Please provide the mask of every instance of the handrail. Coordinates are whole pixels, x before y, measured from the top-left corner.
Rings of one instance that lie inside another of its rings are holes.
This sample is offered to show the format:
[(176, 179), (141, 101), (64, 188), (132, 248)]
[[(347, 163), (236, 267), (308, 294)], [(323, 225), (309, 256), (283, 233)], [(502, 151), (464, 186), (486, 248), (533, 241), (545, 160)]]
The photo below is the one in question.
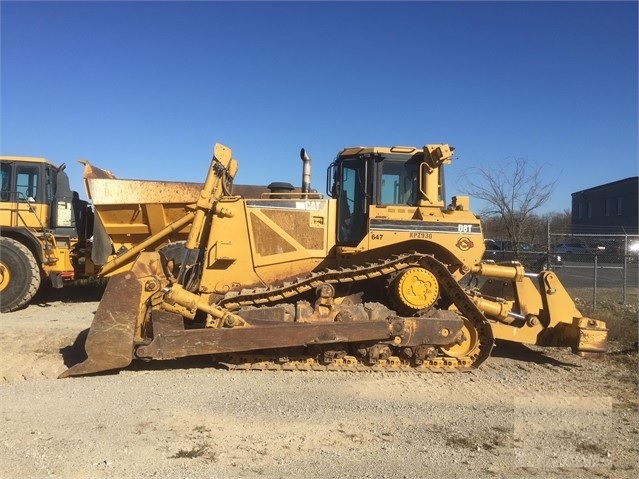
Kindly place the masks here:
[[(2, 194), (8, 194), (9, 200), (5, 201), (0, 201), (0, 206), (7, 202), (10, 205), (16, 205), (16, 208), (4, 208), (0, 207), (0, 211), (7, 211), (16, 213), (16, 224), (10, 226), (16, 227), (20, 226), (18, 223), (17, 218), (21, 219), (23, 227), (27, 227), (26, 220), (22, 217), (21, 212), (26, 210), (22, 210), (17, 206), (25, 203), (28, 207), (28, 211), (33, 214), (39, 224), (40, 228), (45, 232), (45, 227), (42, 222), (40, 217), (36, 213), (36, 212), (32, 206), (32, 202), (29, 202), (27, 197), (21, 191), (3, 191)], [(12, 197), (17, 198), (15, 201)]]

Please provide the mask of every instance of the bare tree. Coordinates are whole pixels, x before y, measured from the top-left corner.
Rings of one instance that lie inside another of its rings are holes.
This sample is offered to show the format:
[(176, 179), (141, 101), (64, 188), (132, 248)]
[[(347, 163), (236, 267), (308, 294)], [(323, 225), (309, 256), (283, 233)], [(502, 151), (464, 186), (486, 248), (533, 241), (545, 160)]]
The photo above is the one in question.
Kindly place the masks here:
[(554, 232), (563, 234), (570, 235), (571, 230), (572, 226), (572, 214), (570, 209), (565, 209), (560, 213), (555, 212), (548, 215), (549, 226)]
[(475, 199), (483, 200), (487, 204), (481, 214), (500, 218), (507, 235), (516, 250), (522, 240), (533, 219), (533, 212), (545, 204), (549, 199), (554, 189), (556, 180), (550, 181), (546, 179), (548, 168), (521, 157), (507, 160), (498, 164), (471, 168), (464, 175), (463, 182), (467, 184), (466, 193)]

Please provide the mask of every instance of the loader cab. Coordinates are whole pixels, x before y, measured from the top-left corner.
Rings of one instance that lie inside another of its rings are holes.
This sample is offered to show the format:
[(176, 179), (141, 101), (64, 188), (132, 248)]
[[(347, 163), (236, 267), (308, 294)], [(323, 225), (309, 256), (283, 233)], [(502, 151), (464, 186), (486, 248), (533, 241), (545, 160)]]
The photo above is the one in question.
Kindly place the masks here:
[(434, 206), (439, 208), (444, 206), (443, 171), (440, 167), (429, 168), (425, 159), (424, 150), (411, 147), (393, 147), (391, 148), (349, 148), (341, 151), (337, 158), (329, 167), (327, 178), (327, 194), (337, 200), (337, 243), (341, 245), (353, 246), (360, 243), (368, 231), (370, 206)]
[(42, 169), (40, 163), (17, 161), (8, 158), (2, 160), (0, 167), (1, 183), (0, 201), (4, 203), (15, 203), (22, 202), (35, 204), (44, 202), (46, 191), (42, 190), (41, 185)]
[(80, 201), (78, 194), (70, 189), (68, 175), (64, 172), (65, 164), (58, 167), (44, 158), (14, 156), (0, 158), (0, 226), (7, 228), (28, 228), (39, 231), (48, 230), (59, 234), (71, 236), (86, 236), (88, 229), (86, 225), (92, 223), (89, 219), (88, 203)]
[(18, 157), (2, 157), (0, 161), (0, 176), (1, 180), (0, 201), (0, 225), (4, 228), (27, 228), (37, 230), (42, 230), (50, 227), (49, 214), (49, 204), (52, 199), (53, 192), (47, 179), (51, 174), (51, 166), (44, 158)]

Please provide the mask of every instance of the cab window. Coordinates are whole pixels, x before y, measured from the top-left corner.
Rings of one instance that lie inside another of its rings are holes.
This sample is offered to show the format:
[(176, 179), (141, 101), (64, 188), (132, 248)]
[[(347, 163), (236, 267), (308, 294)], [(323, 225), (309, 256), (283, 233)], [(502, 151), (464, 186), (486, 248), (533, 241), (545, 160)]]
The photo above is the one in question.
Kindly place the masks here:
[(7, 163), (2, 163), (0, 167), (1, 188), (0, 191), (0, 201), (10, 201), (11, 181), (11, 164)]
[(18, 165), (16, 171), (16, 182), (17, 200), (22, 201), (34, 202), (38, 201), (38, 196), (39, 168), (36, 166), (30, 166)]
[(381, 189), (381, 194), (380, 203), (383, 205), (415, 205), (419, 198), (418, 167), (418, 163), (410, 163), (403, 161), (394, 161), (385, 159), (382, 166)]
[(341, 173), (341, 182), (339, 194), (339, 202), (338, 221), (340, 225), (338, 232), (338, 242), (348, 244), (357, 244), (364, 237), (367, 220), (367, 200), (366, 177), (366, 163), (359, 159), (355, 160), (345, 160), (342, 164)]

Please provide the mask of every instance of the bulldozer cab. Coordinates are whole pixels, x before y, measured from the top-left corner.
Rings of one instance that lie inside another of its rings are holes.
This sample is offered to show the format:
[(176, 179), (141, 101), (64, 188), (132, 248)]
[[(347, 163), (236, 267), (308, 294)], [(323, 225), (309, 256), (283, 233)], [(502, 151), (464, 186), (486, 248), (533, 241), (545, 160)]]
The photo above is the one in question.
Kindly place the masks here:
[(443, 187), (443, 170), (438, 162), (429, 167), (430, 154), (427, 149), (421, 150), (410, 147), (395, 147), (391, 148), (344, 149), (329, 168), (328, 178), (332, 185), (326, 190), (329, 195), (337, 200), (338, 221), (337, 244), (352, 246), (359, 244), (368, 231), (369, 209), (372, 204), (379, 207), (392, 206), (434, 206), (442, 209), (445, 203)]

